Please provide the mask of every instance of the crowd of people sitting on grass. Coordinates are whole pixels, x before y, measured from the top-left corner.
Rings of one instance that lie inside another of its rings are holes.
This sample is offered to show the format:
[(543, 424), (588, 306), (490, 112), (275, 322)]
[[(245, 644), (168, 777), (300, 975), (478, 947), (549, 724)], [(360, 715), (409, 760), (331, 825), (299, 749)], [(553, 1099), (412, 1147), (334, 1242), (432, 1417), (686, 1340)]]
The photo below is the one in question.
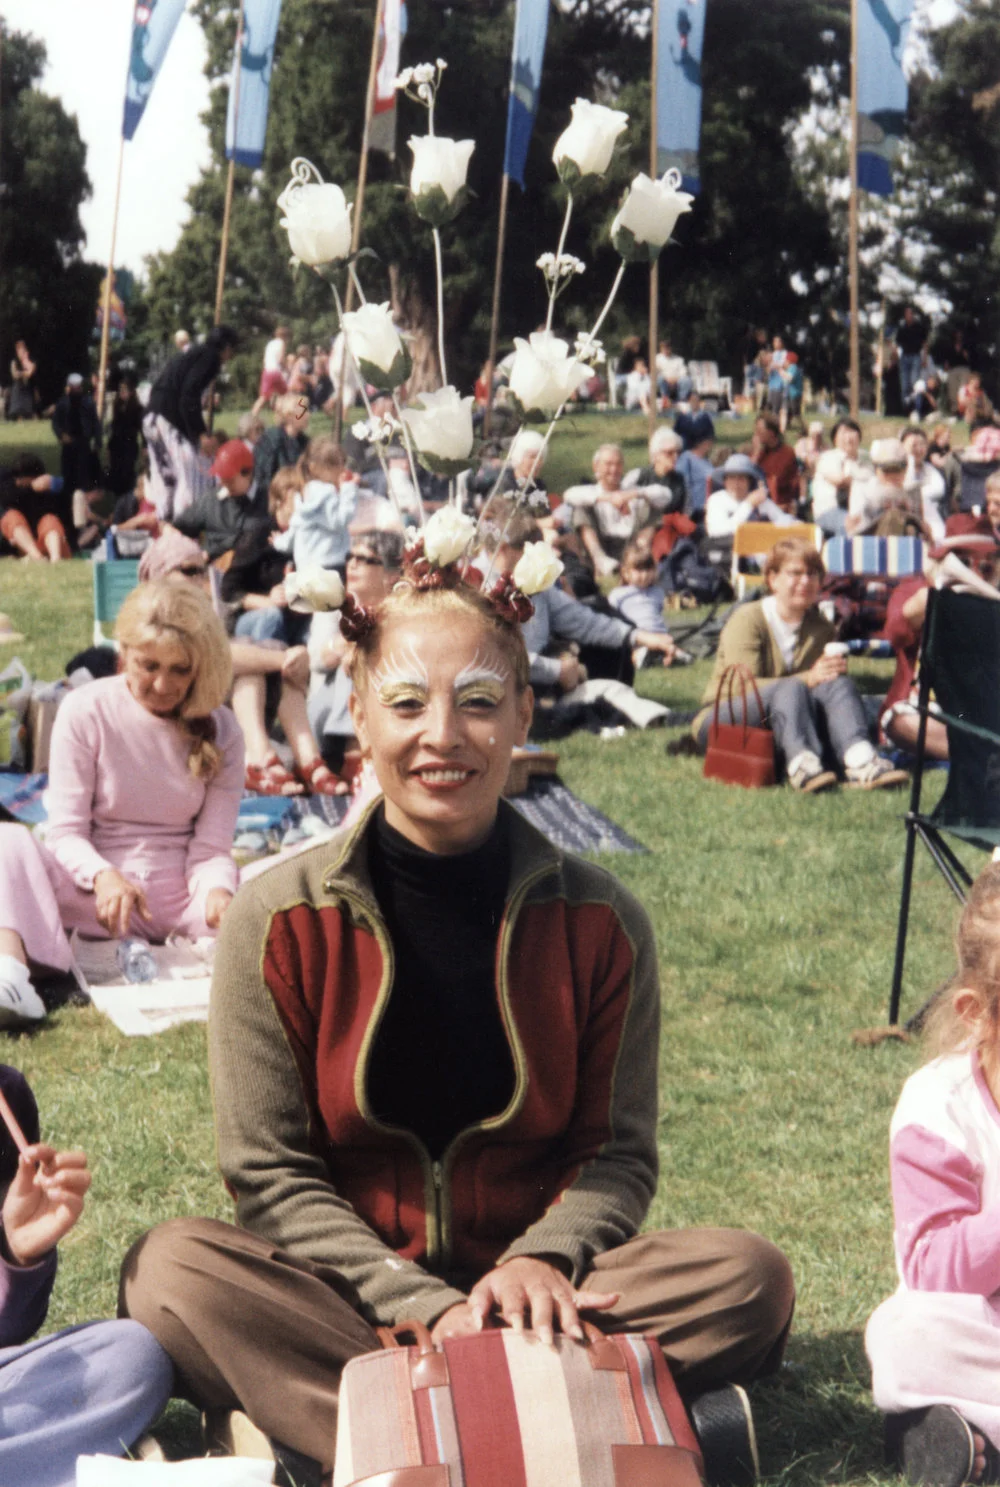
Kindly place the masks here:
[[(62, 486), (22, 455), (3, 476), (3, 537), (28, 559), (57, 561), (94, 524), (109, 563), (125, 548), (139, 556), (138, 583), (116, 617), (117, 649), (95, 647), (81, 660), (95, 678), (67, 693), (53, 727), (46, 835), (0, 825), (0, 1024), (24, 1028), (47, 1016), (37, 973), (72, 967), (72, 936), (218, 937), (208, 1034), (218, 1161), (236, 1206), (234, 1226), (185, 1213), (156, 1226), (123, 1256), (118, 1318), (32, 1342), (55, 1278), (55, 1248), (79, 1220), (91, 1181), (86, 1155), (46, 1145), (30, 1089), (12, 1069), (0, 1071), (13, 1122), (1, 1135), (0, 1373), (11, 1422), (0, 1434), (0, 1479), (36, 1487), (72, 1487), (78, 1455), (136, 1447), (174, 1391), (203, 1409), (212, 1441), (269, 1453), (300, 1487), (330, 1482), (343, 1368), (380, 1345), (376, 1327), (421, 1322), (436, 1345), (501, 1326), (584, 1340), (583, 1327), (655, 1337), (677, 1379), (715, 1487), (752, 1477), (756, 1444), (744, 1385), (778, 1368), (791, 1322), (795, 1289), (787, 1258), (766, 1239), (739, 1229), (640, 1230), (657, 1187), (659, 989), (654, 932), (642, 908), (609, 871), (559, 851), (501, 798), (514, 748), (604, 715), (649, 728), (670, 714), (630, 685), (644, 664), (686, 662), (665, 620), (669, 595), (723, 582), (736, 529), (753, 522), (791, 529), (810, 516), (830, 535), (1000, 536), (1000, 474), (986, 479), (983, 513), (956, 513), (941, 446), (936, 461), (919, 429), (875, 442), (867, 461), (850, 419), (790, 446), (774, 411), (759, 414), (749, 446), (713, 462), (714, 424), (694, 394), (633, 470), (613, 443), (592, 451), (593, 481), (547, 491), (542, 437), (529, 431), (455, 490), (454, 505), (477, 518), (466, 549), (445, 558), (412, 541), (414, 511), (449, 512), (449, 492), (392, 449), (382, 470), (365, 447), (312, 436), (298, 390), (276, 392), (273, 424), (218, 443), (199, 424), (202, 394), (233, 347), (223, 327), (167, 364), (142, 418), (117, 448), (133, 474), (111, 511), (72, 454), (78, 410), (68, 407)], [(1000, 990), (1000, 869), (989, 868), (973, 890), (958, 937), (960, 972), (936, 1013), (943, 1055), (909, 1081), (892, 1127), (892, 1164), (900, 1290), (871, 1318), (866, 1339), (896, 1458), (929, 1487), (987, 1478), (997, 1451), (994, 1204), (1000, 1163), (996, 1011)], [(816, 544), (789, 530), (762, 563), (763, 596), (734, 608), (721, 631), (716, 668), (690, 736), (703, 750), (722, 669), (740, 662), (757, 682), (753, 705), (726, 704), (729, 720), (769, 724), (791, 789), (888, 788), (907, 779), (880, 751), (819, 593), (825, 570)], [(378, 788), (333, 841), (284, 855), (240, 887), (231, 849), (242, 795), (345, 792), (364, 759)], [(880, 724), (886, 740), (913, 742), (913, 666), (929, 581), (898, 587), (888, 617), (901, 662)], [(996, 576), (995, 549), (972, 574), (987, 586)]]

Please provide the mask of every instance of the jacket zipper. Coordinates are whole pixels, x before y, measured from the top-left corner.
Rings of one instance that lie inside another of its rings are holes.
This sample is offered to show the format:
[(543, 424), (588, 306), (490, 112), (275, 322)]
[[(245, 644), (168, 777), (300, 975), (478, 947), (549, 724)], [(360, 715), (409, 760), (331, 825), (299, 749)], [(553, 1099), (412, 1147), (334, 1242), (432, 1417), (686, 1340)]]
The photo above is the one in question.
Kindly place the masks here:
[(451, 1258), (451, 1215), (446, 1179), (458, 1148), (466, 1139), (477, 1132), (493, 1128), (518, 1112), (524, 1096), (523, 1053), (510, 1012), (505, 973), (509, 945), (514, 923), (528, 893), (535, 883), (551, 873), (551, 864), (524, 878), (508, 905), (501, 927), (498, 960), (498, 987), (504, 1024), (515, 1065), (515, 1091), (510, 1105), (497, 1116), (476, 1124), (458, 1133), (438, 1161), (434, 1161), (424, 1143), (411, 1131), (377, 1121), (368, 1105), (366, 1083), (367, 1064), (377, 1027), (381, 1020), (394, 972), (393, 950), (380, 916), (371, 903), (327, 879), (323, 884), (324, 890), (350, 903), (371, 926), (383, 958), (384, 971), (373, 1016), (365, 1032), (355, 1082), (355, 1092), (361, 1117), (374, 1129), (404, 1139), (418, 1155), (424, 1175), (427, 1263), (446, 1270)]
[(501, 925), (497, 962), (498, 966), (498, 985), (503, 1023), (515, 1065), (515, 1088), (510, 1105), (496, 1116), (475, 1124), (458, 1133), (443, 1153), (439, 1161), (431, 1163), (436, 1209), (435, 1217), (440, 1249), (439, 1262), (445, 1270), (450, 1263), (452, 1250), (451, 1211), (446, 1179), (460, 1145), (477, 1132), (493, 1129), (519, 1112), (525, 1091), (523, 1050), (510, 1011), (506, 980), (506, 969), (509, 946), (514, 924), (529, 890), (541, 879), (551, 873), (551, 866), (545, 866), (524, 879), (511, 899)]

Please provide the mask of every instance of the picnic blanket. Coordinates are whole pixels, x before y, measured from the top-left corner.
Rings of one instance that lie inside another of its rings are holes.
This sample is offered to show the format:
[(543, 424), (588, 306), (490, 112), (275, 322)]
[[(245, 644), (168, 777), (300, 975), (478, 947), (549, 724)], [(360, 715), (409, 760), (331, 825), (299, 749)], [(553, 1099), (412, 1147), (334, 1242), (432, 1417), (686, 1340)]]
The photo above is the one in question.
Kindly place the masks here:
[[(583, 801), (556, 778), (536, 777), (530, 781), (527, 792), (511, 799), (509, 803), (561, 850), (576, 852), (619, 852), (642, 853), (648, 850), (599, 810)], [(247, 795), (241, 804), (236, 843), (246, 842), (249, 835), (259, 833), (265, 839), (277, 837), (282, 845), (293, 845), (325, 829), (334, 829), (340, 825), (350, 807), (350, 796), (269, 797)], [(265, 841), (254, 844), (266, 851)]]

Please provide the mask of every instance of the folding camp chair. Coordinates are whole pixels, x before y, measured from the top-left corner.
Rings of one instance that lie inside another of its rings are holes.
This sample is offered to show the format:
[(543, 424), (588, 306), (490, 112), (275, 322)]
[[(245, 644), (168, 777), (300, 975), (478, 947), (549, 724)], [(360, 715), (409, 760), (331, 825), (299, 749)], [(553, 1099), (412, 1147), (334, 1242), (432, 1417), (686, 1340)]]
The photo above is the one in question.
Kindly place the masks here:
[(819, 550), (824, 535), (819, 527), (809, 523), (795, 523), (782, 525), (762, 521), (744, 523), (736, 527), (733, 536), (731, 576), (731, 584), (738, 599), (745, 597), (747, 575), (740, 572), (740, 557), (757, 557), (764, 556), (780, 541), (792, 538), (809, 542)]
[[(919, 728), (909, 810), (906, 815), (906, 843), (895, 960), (889, 1010), (890, 1025), (898, 1021), (916, 843), (922, 841), (956, 898), (963, 903), (973, 877), (943, 837), (944, 832), (987, 852), (1000, 846), (1000, 602), (948, 589), (929, 593), (920, 654)], [(932, 691), (948, 732), (949, 770), (947, 788), (932, 814), (924, 815), (920, 807), (929, 705)]]
[(138, 584), (138, 560), (119, 560), (95, 562), (93, 568), (94, 622), (92, 643), (96, 646), (109, 643), (109, 638), (104, 634), (102, 626), (113, 622), (126, 597)]

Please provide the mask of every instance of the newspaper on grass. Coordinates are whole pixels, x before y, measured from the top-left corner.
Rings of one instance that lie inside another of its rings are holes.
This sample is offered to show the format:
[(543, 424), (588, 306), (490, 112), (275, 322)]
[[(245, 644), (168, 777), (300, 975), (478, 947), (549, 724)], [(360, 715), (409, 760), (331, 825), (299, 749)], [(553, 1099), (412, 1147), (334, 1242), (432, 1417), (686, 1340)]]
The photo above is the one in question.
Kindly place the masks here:
[(168, 1463), (122, 1460), (103, 1455), (88, 1455), (77, 1458), (76, 1487), (137, 1487), (203, 1487), (262, 1487), (273, 1482), (274, 1462), (239, 1457), (192, 1460)]
[(120, 1031), (130, 1036), (152, 1035), (186, 1021), (207, 1021), (215, 939), (205, 938), (194, 941), (175, 935), (166, 944), (150, 946), (160, 974), (153, 981), (136, 984), (127, 982), (115, 959), (119, 940), (84, 939), (75, 930), (71, 938), (71, 948), (75, 959), (74, 974), (80, 986), (99, 1010), (111, 1019)]

